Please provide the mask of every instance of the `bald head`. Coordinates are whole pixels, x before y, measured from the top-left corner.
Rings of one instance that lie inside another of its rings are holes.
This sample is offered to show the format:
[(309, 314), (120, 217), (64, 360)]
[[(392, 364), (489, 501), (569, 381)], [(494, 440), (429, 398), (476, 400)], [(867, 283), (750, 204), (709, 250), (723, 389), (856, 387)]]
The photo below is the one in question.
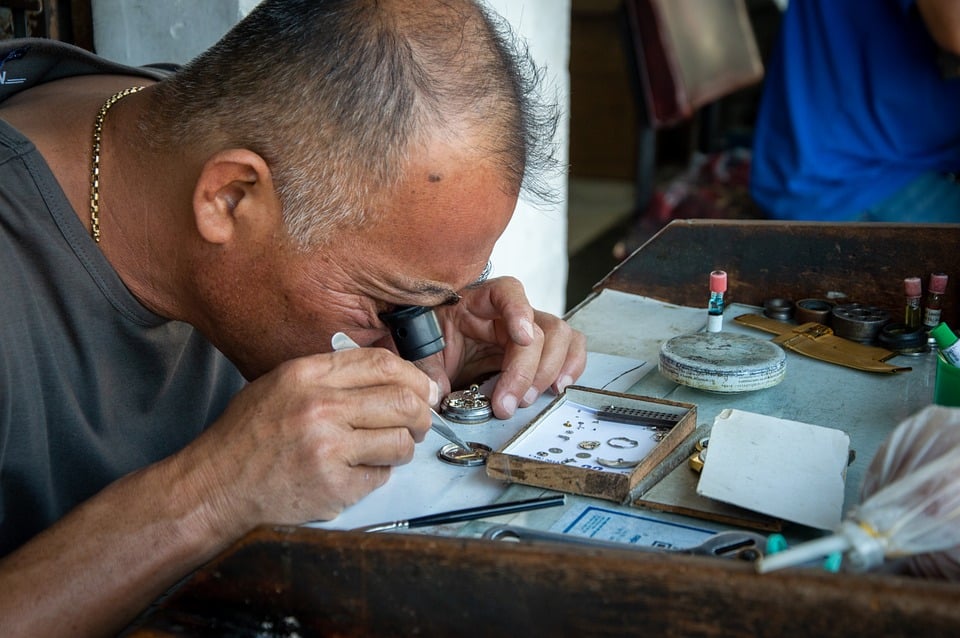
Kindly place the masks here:
[[(379, 214), (414, 158), (438, 140), (466, 145), (466, 154), (499, 167), (504, 193), (516, 194), (525, 185), (537, 195), (544, 195), (534, 178), (542, 165), (552, 163), (555, 109), (535, 100), (540, 74), (500, 20), (469, 0), (265, 0), (215, 46), (156, 88), (153, 107), (144, 122), (149, 137), (162, 146), (186, 149), (201, 156), (226, 148), (245, 148), (262, 155), (271, 169), (290, 232), (303, 243), (322, 243), (330, 230), (339, 225), (360, 225)], [(441, 171), (429, 179), (444, 179)]]

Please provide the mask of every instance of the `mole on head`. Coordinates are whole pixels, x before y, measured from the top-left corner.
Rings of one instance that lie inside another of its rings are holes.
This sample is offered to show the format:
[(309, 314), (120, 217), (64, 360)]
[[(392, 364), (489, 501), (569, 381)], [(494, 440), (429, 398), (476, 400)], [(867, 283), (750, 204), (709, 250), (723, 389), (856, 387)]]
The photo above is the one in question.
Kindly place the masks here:
[(442, 176), (438, 174), (435, 174), (431, 173), (428, 178), (430, 182), (438, 182), (442, 180)]

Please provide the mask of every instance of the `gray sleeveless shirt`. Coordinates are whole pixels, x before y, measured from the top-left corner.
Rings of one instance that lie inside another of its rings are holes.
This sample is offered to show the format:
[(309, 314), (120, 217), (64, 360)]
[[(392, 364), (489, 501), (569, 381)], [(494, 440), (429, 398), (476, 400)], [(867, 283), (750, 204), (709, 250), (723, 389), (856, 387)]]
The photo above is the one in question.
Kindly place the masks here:
[[(146, 309), (132, 296), (86, 231), (45, 162), (30, 141), (0, 119), (0, 556), (5, 555), (121, 476), (179, 451), (217, 417), (244, 382), (235, 367), (191, 326), (159, 317)], [(19, 90), (58, 78), (91, 73), (122, 73), (160, 79), (162, 72), (115, 65), (74, 47), (43, 40), (22, 40), (0, 45), (0, 102)]]

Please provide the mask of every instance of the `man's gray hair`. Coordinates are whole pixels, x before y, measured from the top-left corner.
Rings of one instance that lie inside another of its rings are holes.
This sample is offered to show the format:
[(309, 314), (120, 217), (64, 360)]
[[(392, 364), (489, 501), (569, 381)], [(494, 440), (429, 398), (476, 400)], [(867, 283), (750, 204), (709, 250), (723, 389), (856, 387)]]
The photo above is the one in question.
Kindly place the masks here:
[(265, 0), (215, 45), (156, 87), (151, 111), (142, 122), (146, 133), (161, 146), (211, 152), (226, 148), (247, 148), (261, 155), (270, 166), (291, 235), (304, 245), (320, 244), (331, 229), (340, 225), (361, 225), (373, 215), (402, 176), (412, 149), (431, 140), (471, 133), (476, 157), (493, 160), (502, 170), (505, 190), (548, 202), (556, 196), (547, 178), (559, 168), (554, 137), (558, 116), (556, 103), (540, 99), (543, 75), (501, 17), (470, 0)]

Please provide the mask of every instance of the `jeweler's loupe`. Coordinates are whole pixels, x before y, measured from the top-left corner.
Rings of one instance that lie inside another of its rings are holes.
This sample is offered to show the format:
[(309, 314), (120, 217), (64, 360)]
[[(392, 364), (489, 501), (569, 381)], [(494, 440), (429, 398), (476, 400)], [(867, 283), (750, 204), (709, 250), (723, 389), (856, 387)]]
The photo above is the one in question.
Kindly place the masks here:
[(389, 328), (395, 345), (400, 356), (409, 361), (416, 361), (437, 353), (444, 349), (445, 343), (435, 312), (432, 308), (420, 306), (402, 306), (392, 311), (379, 314), (380, 318)]
[[(421, 306), (401, 306), (390, 312), (381, 313), (379, 317), (389, 328), (399, 355), (408, 361), (416, 361), (437, 353), (444, 349), (445, 343), (439, 323), (433, 308)], [(488, 261), (479, 277), (467, 287), (475, 287), (484, 283), (492, 272), (492, 264)]]

